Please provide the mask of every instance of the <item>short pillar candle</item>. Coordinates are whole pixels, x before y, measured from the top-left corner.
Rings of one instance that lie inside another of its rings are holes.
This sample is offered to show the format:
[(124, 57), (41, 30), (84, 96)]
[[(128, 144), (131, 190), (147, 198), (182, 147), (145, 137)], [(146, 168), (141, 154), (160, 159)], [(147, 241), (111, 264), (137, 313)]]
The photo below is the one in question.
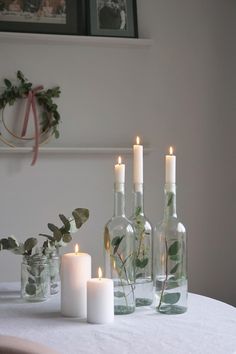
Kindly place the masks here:
[(69, 317), (75, 317), (86, 318), (87, 314), (87, 282), (91, 277), (91, 256), (88, 254), (79, 252), (77, 244), (76, 246), (75, 253), (67, 253), (62, 256), (61, 269), (61, 311), (62, 315)]
[(100, 267), (98, 271), (99, 274), (99, 278), (93, 278), (87, 281), (87, 322), (97, 324), (102, 324), (111, 323), (114, 319), (114, 304), (113, 283), (112, 279), (102, 278), (102, 272)]

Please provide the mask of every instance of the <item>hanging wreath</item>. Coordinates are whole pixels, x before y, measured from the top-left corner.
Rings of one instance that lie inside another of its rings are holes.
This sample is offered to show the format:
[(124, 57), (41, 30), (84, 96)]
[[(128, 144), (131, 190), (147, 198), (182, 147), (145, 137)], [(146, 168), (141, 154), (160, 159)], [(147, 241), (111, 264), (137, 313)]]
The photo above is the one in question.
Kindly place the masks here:
[[(5, 89), (0, 96), (0, 110), (2, 110), (1, 121), (3, 127), (11, 136), (20, 141), (27, 141), (34, 140), (33, 157), (31, 165), (34, 165), (37, 159), (39, 147), (42, 144), (47, 142), (50, 136), (54, 135), (55, 138), (59, 138), (58, 126), (60, 121), (60, 115), (58, 111), (58, 106), (54, 103), (53, 99), (59, 97), (61, 92), (58, 86), (51, 89), (44, 90), (44, 87), (40, 85), (33, 88), (33, 84), (25, 78), (21, 71), (17, 71), (17, 85), (15, 85), (8, 79), (4, 79)], [(12, 106), (20, 99), (26, 99), (26, 108), (23, 123), (20, 134), (17, 133), (7, 125), (4, 115), (4, 109), (8, 106)], [(31, 109), (32, 109), (34, 125), (34, 132), (33, 136), (26, 136)], [(11, 147), (18, 147), (14, 143), (3, 136), (3, 129), (0, 129), (0, 140), (5, 144)], [(41, 111), (39, 115), (37, 113), (37, 105), (39, 106)]]

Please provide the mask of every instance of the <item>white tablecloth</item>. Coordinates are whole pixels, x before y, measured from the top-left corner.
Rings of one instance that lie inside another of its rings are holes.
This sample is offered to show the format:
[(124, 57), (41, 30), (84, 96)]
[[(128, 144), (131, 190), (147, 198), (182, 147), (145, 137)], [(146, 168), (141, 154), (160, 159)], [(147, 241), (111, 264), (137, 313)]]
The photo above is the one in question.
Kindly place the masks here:
[(105, 325), (97, 325), (87, 324), (86, 320), (63, 318), (60, 313), (60, 296), (56, 295), (43, 303), (24, 303), (20, 298), (15, 284), (7, 283), (0, 285), (0, 334), (18, 336), (42, 343), (55, 349), (64, 354), (82, 353), (107, 354), (146, 354), (150, 353), (163, 354), (236, 354), (236, 308), (221, 302), (195, 294), (189, 294), (189, 307), (187, 313), (180, 315), (162, 315), (149, 308), (138, 308), (135, 313), (130, 315), (116, 316), (113, 324)]

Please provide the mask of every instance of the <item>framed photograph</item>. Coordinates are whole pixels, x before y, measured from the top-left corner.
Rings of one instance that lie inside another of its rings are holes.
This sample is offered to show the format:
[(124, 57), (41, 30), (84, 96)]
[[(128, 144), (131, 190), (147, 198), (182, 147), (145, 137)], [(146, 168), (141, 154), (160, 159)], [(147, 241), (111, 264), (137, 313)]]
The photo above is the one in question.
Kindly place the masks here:
[(88, 0), (89, 6), (88, 11), (88, 31), (90, 35), (99, 36), (127, 37), (138, 37), (137, 22), (137, 13), (136, 0)]
[(85, 7), (84, 0), (0, 0), (0, 31), (17, 32), (45, 33), (64, 34), (78, 34), (82, 35), (85, 34), (86, 27), (85, 20)]

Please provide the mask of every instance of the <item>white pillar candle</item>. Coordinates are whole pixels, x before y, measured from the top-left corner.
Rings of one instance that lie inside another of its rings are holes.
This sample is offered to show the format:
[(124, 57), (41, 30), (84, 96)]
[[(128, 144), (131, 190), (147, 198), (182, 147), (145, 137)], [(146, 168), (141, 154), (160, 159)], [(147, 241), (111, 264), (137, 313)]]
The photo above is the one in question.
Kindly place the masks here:
[(77, 248), (74, 253), (67, 253), (62, 256), (61, 269), (61, 311), (62, 315), (70, 317), (80, 317), (85, 318), (87, 314), (87, 282), (91, 277), (91, 256), (88, 254), (79, 252)]
[(165, 183), (168, 184), (175, 184), (176, 182), (176, 157), (177, 156), (173, 155), (173, 149), (171, 146), (169, 149), (169, 155), (166, 155), (166, 158), (165, 163), (166, 161), (165, 169), (166, 173), (165, 178)]
[(125, 164), (122, 163), (122, 160), (120, 156), (118, 158), (118, 162), (115, 166), (115, 190), (118, 192), (122, 192), (123, 190), (123, 186), (125, 182)]
[(134, 185), (138, 185), (143, 184), (143, 147), (144, 146), (140, 145), (140, 139), (138, 136), (136, 139), (136, 145), (133, 145), (133, 181)]
[(102, 278), (101, 268), (99, 268), (99, 278), (93, 278), (87, 281), (87, 320), (89, 323), (102, 324), (109, 323), (114, 320), (114, 306), (113, 283), (112, 279)]

